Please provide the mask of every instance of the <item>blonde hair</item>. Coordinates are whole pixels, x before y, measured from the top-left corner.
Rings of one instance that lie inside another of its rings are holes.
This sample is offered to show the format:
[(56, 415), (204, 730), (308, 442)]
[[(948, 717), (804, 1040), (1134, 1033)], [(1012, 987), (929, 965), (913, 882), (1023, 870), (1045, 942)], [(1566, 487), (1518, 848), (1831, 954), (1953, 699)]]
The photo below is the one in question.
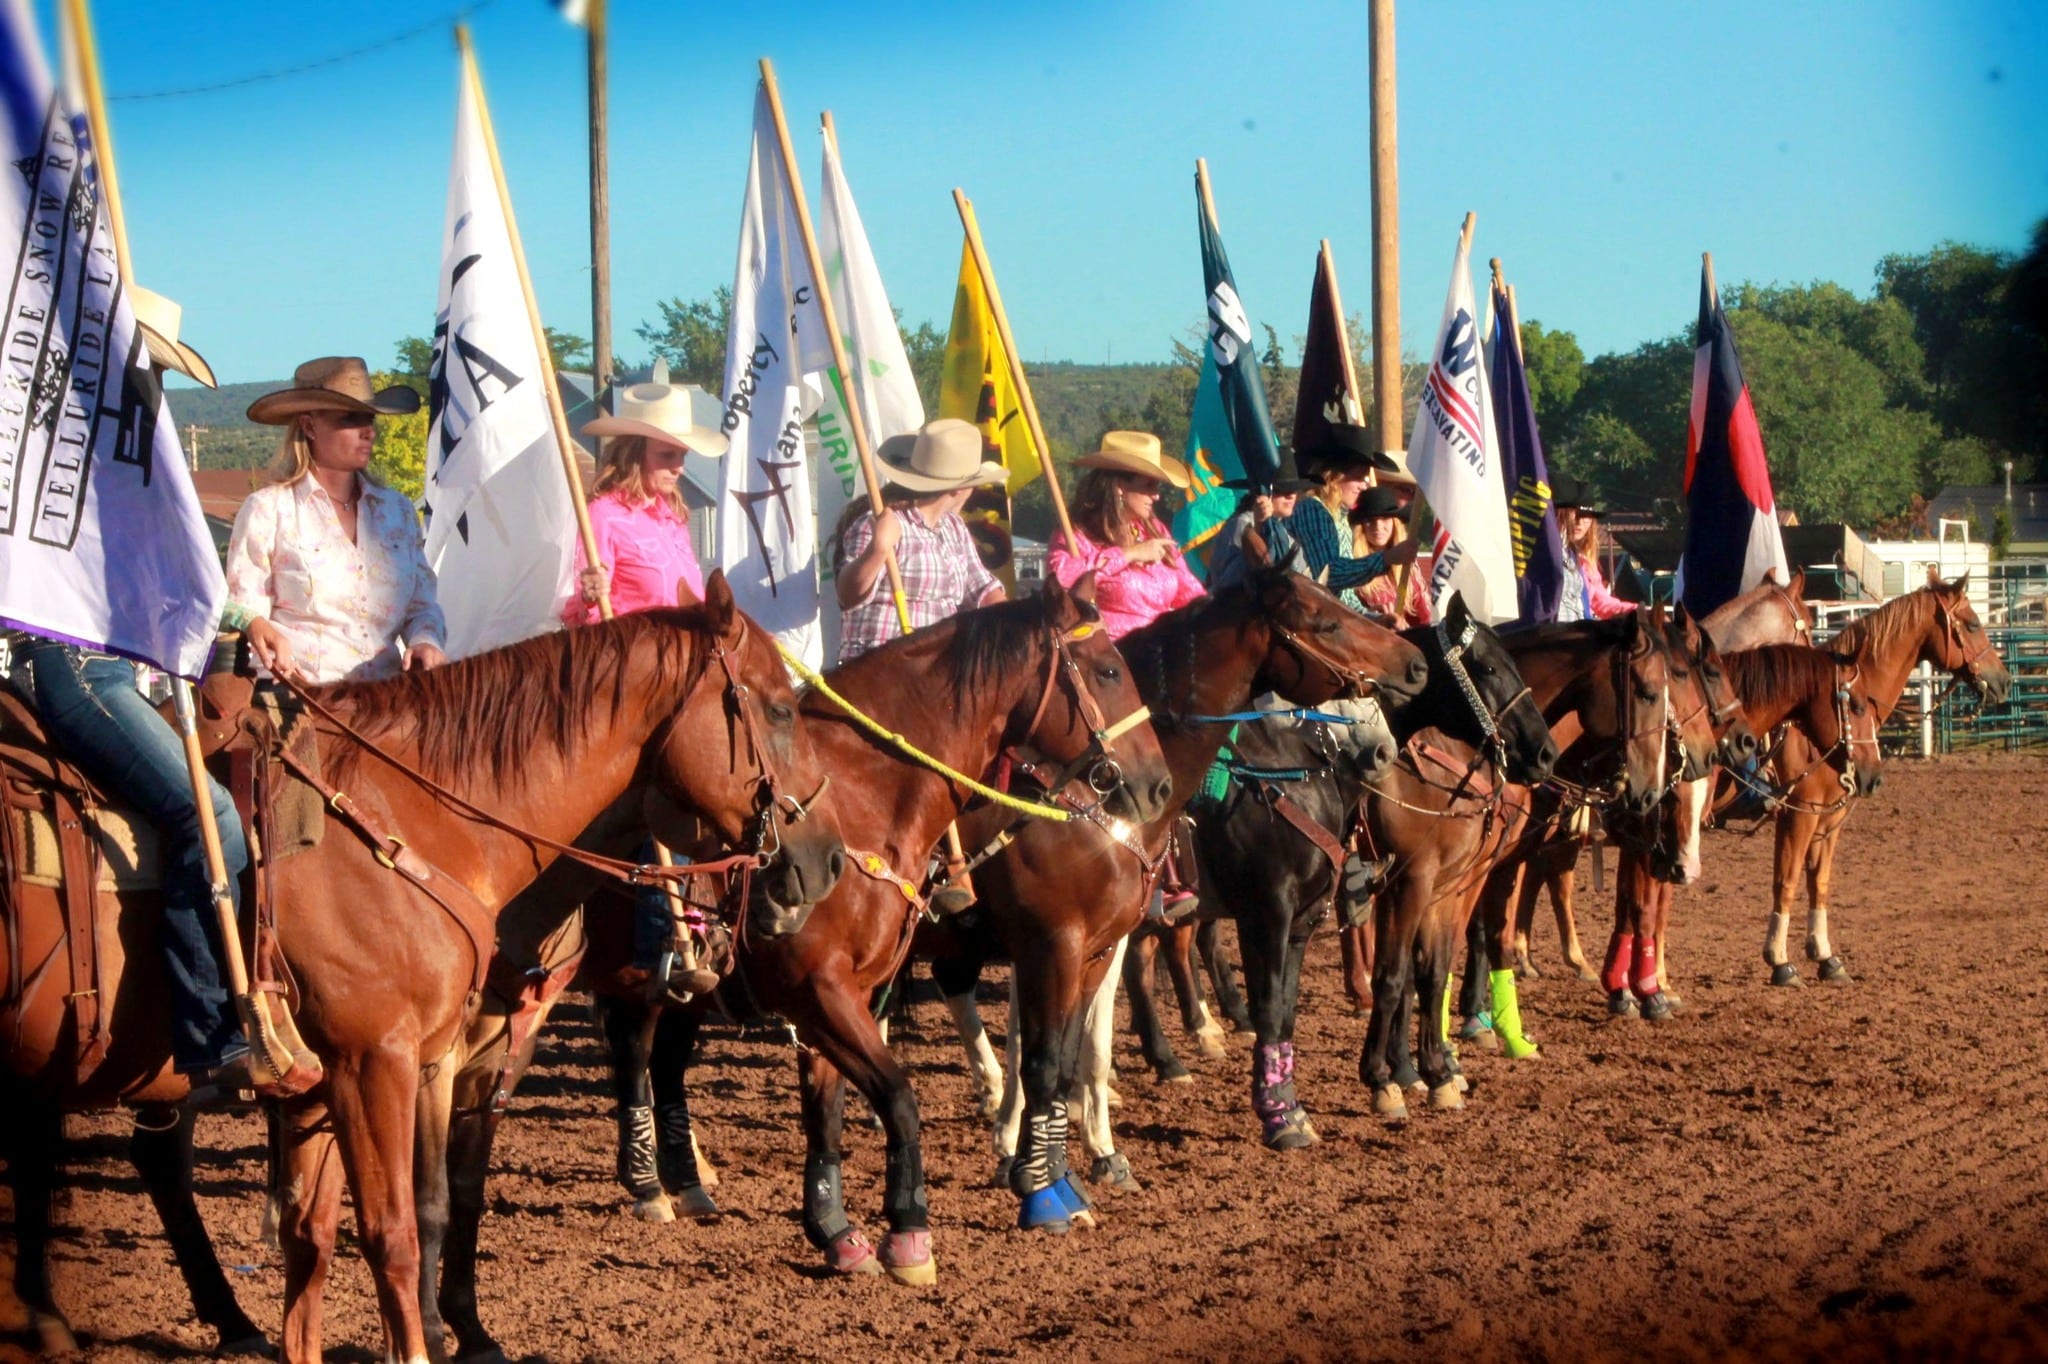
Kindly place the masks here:
[[(314, 464), (312, 442), (305, 432), (301, 422), (312, 413), (300, 413), (293, 416), (283, 427), (277, 449), (270, 461), (260, 469), (252, 481), (254, 487), (295, 484), (309, 474)], [(384, 483), (366, 466), (357, 474), (366, 484), (382, 487)]]
[[(601, 466), (592, 499), (617, 489), (628, 502), (643, 502), (653, 500), (653, 495), (647, 488), (644, 470), (644, 458), (651, 440), (644, 435), (607, 437), (603, 444)], [(677, 489), (666, 496), (668, 503), (675, 516), (687, 524), (689, 517), (688, 508), (681, 494), (679, 478)]]
[(1339, 466), (1324, 466), (1316, 472), (1317, 485), (1310, 494), (1325, 505), (1336, 519), (1340, 526), (1348, 524), (1349, 508), (1343, 503), (1343, 496), (1338, 486), (1343, 476), (1343, 468)]

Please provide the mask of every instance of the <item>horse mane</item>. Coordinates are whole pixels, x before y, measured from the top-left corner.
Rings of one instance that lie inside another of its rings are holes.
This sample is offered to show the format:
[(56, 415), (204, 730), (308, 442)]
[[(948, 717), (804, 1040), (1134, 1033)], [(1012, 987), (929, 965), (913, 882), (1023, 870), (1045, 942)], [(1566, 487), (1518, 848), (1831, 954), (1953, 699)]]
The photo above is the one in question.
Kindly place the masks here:
[(1916, 634), (1923, 626), (1917, 615), (1924, 601), (1932, 601), (1936, 589), (1930, 586), (1892, 599), (1869, 614), (1851, 622), (1829, 641), (1826, 651), (1846, 661), (1864, 662), (1904, 646), (1910, 634)]
[(1546, 622), (1510, 632), (1498, 632), (1504, 640), (1545, 644), (1582, 639), (1611, 644), (1633, 638), (1639, 613), (1631, 612), (1604, 619), (1588, 619), (1572, 622)]
[(1762, 708), (1773, 708), (1812, 696), (1817, 690), (1834, 688), (1836, 659), (1827, 653), (1803, 644), (1770, 644), (1720, 655), (1724, 672), (1741, 701)]
[[(702, 606), (638, 612), (602, 623), (553, 632), (435, 668), (371, 682), (343, 683), (319, 689), (320, 700), (344, 713), (352, 726), (370, 738), (406, 737), (413, 743), (419, 772), (442, 785), (485, 774), (499, 787), (519, 790), (528, 769), (526, 758), (536, 746), (548, 745), (567, 755), (583, 744), (598, 721), (614, 722), (631, 702), (637, 711), (664, 711), (699, 680), (711, 654), (703, 645), (710, 626)], [(654, 685), (647, 695), (631, 695), (629, 661), (644, 640), (653, 646)], [(337, 777), (344, 777), (360, 750), (346, 743), (332, 749)]]

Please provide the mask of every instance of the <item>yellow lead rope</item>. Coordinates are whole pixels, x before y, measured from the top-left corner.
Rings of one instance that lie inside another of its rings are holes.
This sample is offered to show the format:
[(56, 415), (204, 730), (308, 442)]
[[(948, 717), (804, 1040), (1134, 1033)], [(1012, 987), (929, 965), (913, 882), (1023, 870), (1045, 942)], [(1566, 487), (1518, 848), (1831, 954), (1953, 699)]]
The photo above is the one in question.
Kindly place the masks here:
[(807, 665), (785, 645), (777, 640), (777, 646), (790, 669), (802, 680), (840, 708), (857, 724), (913, 761), (995, 803), (1021, 813), (1057, 822), (1064, 822), (1071, 818), (1069, 811), (1018, 798), (997, 790), (953, 769), (915, 746), (903, 736), (888, 729), (862, 712), (834, 690), (819, 673)]

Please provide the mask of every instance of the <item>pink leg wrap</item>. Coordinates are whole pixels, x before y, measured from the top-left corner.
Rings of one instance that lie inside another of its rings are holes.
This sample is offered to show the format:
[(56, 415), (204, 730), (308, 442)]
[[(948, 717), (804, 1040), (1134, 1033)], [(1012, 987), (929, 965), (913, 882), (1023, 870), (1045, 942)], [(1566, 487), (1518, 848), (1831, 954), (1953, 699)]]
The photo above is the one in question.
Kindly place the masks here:
[(1630, 969), (1636, 950), (1636, 938), (1633, 934), (1617, 931), (1611, 938), (1601, 977), (1603, 986), (1610, 994), (1628, 987)]

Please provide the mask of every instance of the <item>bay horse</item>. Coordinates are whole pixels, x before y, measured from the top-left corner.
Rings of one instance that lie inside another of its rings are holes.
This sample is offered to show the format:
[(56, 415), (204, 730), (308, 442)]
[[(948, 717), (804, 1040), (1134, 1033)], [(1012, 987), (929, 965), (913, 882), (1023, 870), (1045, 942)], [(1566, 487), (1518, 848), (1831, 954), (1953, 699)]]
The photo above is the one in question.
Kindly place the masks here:
[[(850, 844), (851, 870), (805, 917), (738, 937), (734, 972), (721, 992), (735, 1012), (777, 1012), (798, 1030), (800, 1079), (843, 1089), (844, 1077), (855, 1079), (887, 1125), (890, 1233), (879, 1254), (838, 1206), (838, 1127), (806, 1167), (806, 1230), (836, 1269), (930, 1282), (933, 1274), (914, 1096), (868, 1013), (871, 990), (892, 973), (922, 904), (927, 858), (966, 793), (868, 734), (819, 691), (803, 698), (807, 728), (817, 751), (838, 777), (829, 799)], [(572, 982), (598, 993), (613, 1061), (621, 1141), (619, 1173), (640, 1215), (666, 1221), (672, 1194), (694, 1212), (716, 1211), (699, 1186), (683, 1074), (706, 999), (680, 1008), (650, 1005), (643, 985), (623, 979), (627, 912), (617, 893), (599, 893), (582, 921), (591, 949), (584, 953), (574, 909), (590, 884), (537, 885), (503, 920), (499, 949), (512, 965), (505, 976), (554, 982), (473, 1029), (458, 1084), (462, 1100), (445, 1155), (449, 1183), (444, 1267), (437, 1290), (423, 1286), (468, 1356), (496, 1348), (477, 1315), (476, 1238), (492, 1137), (552, 1001)], [(954, 769), (984, 777), (1005, 744), (1026, 743), (1060, 766), (1104, 764), (1104, 735), (1140, 712), (1127, 668), (1096, 622), (1092, 576), (1068, 592), (1052, 583), (1040, 596), (958, 615), (864, 655), (827, 675), (830, 685), (866, 714)], [(1147, 725), (1139, 723), (1112, 744), (1122, 781), (1100, 774), (1113, 808), (1136, 819), (1169, 797), (1170, 776)], [(826, 1104), (806, 1096), (806, 1127), (823, 1143)], [(832, 1195), (814, 1199), (816, 1181), (830, 1180)]]
[[(1966, 575), (1945, 583), (1931, 567), (1928, 584), (1847, 625), (1824, 648), (1859, 671), (1880, 725), (1894, 710), (1914, 668), (1923, 661), (1976, 689), (1987, 705), (2001, 704), (2010, 689), (2010, 674), (1968, 601)], [(1786, 797), (1776, 814), (1772, 908), (1763, 954), (1772, 985), (1797, 985), (1801, 976), (1787, 959), (1786, 942), (1791, 908), (1803, 870), (1809, 902), (1806, 954), (1823, 982), (1846, 982), (1850, 975), (1833, 945), (1828, 926), (1828, 905), (1835, 852), (1856, 793), (1842, 791), (1836, 777), (1805, 738), (1793, 734), (1779, 750), (1771, 764), (1775, 781)]]
[[(1143, 917), (1159, 881), (1169, 828), (1203, 781), (1238, 712), (1265, 691), (1308, 706), (1378, 692), (1392, 699), (1418, 694), (1427, 680), (1427, 663), (1413, 644), (1349, 609), (1286, 560), (1273, 565), (1255, 531), (1244, 542), (1252, 577), (1126, 635), (1121, 641), (1174, 772), (1175, 798), (1166, 815), (1134, 830), (1096, 816), (1059, 826), (1017, 822), (996, 809), (972, 812), (962, 824), (970, 849), (1009, 839), (975, 875), (986, 915), (979, 943), (945, 949), (933, 969), (959, 1020), (974, 1018), (972, 992), (982, 962), (1002, 951), (1012, 961), (1013, 1088), (998, 1119), (998, 1173), (1020, 1199), (1019, 1228), (1060, 1232), (1088, 1216), (1088, 1200), (1069, 1175), (1066, 1152), (1071, 1093), (1081, 1078), (1090, 1002), (1114, 990), (1116, 954)], [(1111, 1153), (1098, 1151), (1097, 1173), (1115, 1174), (1101, 1163)], [(1086, 794), (1068, 792), (1065, 799), (1086, 807)]]
[[(280, 945), (301, 1033), (325, 1066), (325, 1084), (281, 1105), (286, 1359), (319, 1360), (322, 1292), (333, 1252), (344, 1178), (350, 1186), (390, 1357), (411, 1364), (429, 1357), (416, 1302), (419, 1270), (413, 1182), (414, 1128), (422, 1110), (444, 1112), (454, 1070), (444, 1063), (477, 999), (497, 911), (608, 806), (658, 788), (738, 847), (777, 846), (758, 882), (774, 900), (795, 904), (824, 893), (840, 872), (841, 845), (830, 813), (807, 819), (800, 802), (824, 785), (784, 670), (768, 636), (739, 613), (721, 574), (712, 575), (701, 607), (650, 613), (538, 639), (391, 681), (308, 688), (323, 782), (345, 794), (329, 804), (331, 827), (316, 845), (271, 863)], [(119, 974), (111, 1046), (87, 1083), (76, 1083), (47, 1030), (12, 1048), (5, 1082), (9, 1111), (52, 1133), (64, 1108), (117, 1101), (177, 1103), (187, 1083), (169, 1071), (155, 971)], [(19, 917), (6, 951), (37, 962), (53, 949), (54, 906), (10, 906)], [(12, 1164), (20, 1228), (46, 1228), (49, 1166)], [(50, 1318), (43, 1243), (21, 1235), (16, 1285)], [(13, 995), (0, 1027), (48, 1022)], [(28, 1151), (55, 1153), (54, 1139)]]

